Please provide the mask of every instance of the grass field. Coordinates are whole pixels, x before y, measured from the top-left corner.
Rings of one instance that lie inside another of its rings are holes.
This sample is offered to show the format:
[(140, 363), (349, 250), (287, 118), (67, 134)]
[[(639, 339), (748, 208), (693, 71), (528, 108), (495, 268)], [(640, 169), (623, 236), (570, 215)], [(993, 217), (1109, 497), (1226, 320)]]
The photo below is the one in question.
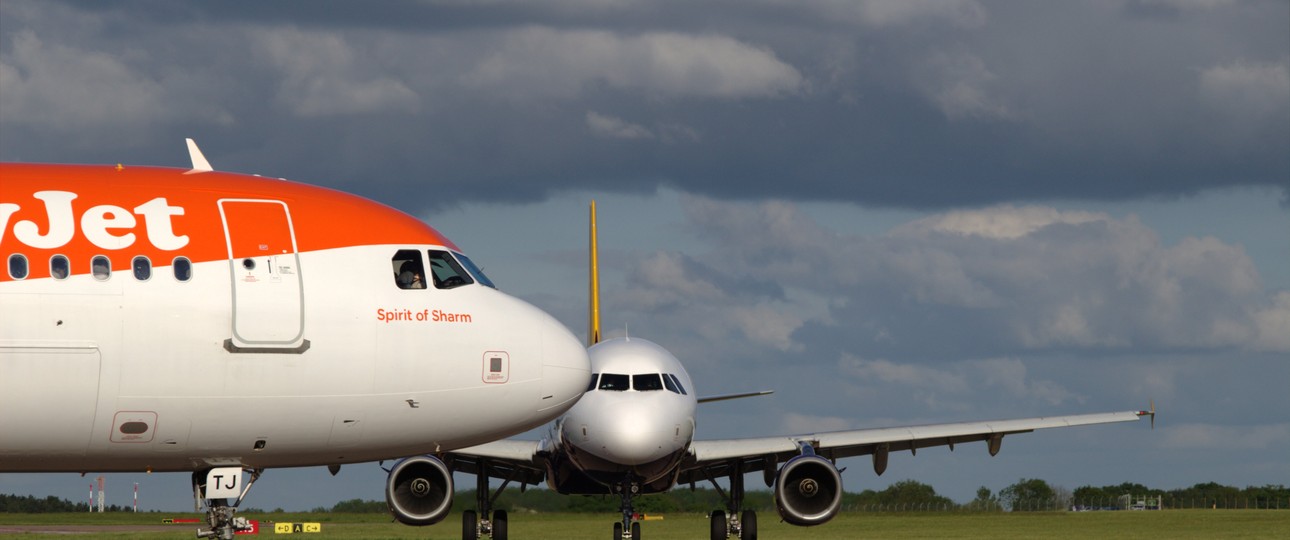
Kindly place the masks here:
[[(760, 513), (760, 539), (776, 540), (876, 538), (976, 538), (993, 540), (1011, 538), (1114, 538), (1121, 539), (1204, 538), (1290, 538), (1290, 511), (1248, 510), (1175, 510), (1154, 512), (1113, 512), (959, 513), (843, 513), (826, 525), (806, 529), (781, 523), (772, 513)], [(82, 533), (88, 538), (192, 538), (195, 525), (161, 525), (162, 517), (199, 517), (194, 515), (150, 514), (0, 514), (0, 533), (5, 539)], [(261, 536), (276, 536), (267, 522), (322, 522), (321, 534), (293, 534), (290, 538), (354, 538), (391, 539), (412, 538), (452, 540), (460, 538), (460, 519), (458, 515), (432, 527), (414, 528), (392, 523), (388, 517), (374, 514), (246, 514), (248, 518), (262, 521)], [(609, 540), (613, 516), (593, 514), (514, 514), (510, 520), (511, 537), (520, 540), (536, 539)], [(707, 538), (708, 520), (702, 515), (677, 515), (643, 523), (643, 537), (648, 540), (671, 540)], [(57, 527), (36, 532), (11, 532), (22, 526)]]

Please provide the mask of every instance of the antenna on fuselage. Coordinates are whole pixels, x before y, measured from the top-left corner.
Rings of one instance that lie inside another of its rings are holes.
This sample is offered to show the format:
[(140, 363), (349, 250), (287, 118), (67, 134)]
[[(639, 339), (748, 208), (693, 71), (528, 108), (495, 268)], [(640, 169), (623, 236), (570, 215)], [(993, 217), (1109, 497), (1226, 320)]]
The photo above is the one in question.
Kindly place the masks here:
[(600, 313), (599, 283), (597, 237), (596, 203), (593, 199), (590, 204), (589, 233), (589, 315), (588, 342), (589, 346), (597, 344), (601, 338)]
[(192, 168), (191, 172), (210, 172), (214, 170), (211, 165), (192, 138), (186, 138), (186, 141), (192, 164)]

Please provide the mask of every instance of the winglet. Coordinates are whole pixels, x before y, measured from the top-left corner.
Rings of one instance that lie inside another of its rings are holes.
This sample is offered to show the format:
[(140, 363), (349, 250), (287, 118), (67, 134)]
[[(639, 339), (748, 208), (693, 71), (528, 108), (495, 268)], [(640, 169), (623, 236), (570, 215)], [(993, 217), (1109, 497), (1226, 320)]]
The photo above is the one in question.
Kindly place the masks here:
[(209, 172), (214, 170), (197, 145), (192, 138), (186, 138), (186, 141), (192, 163), (192, 172)]
[(1156, 412), (1154, 406), (1154, 400), (1149, 400), (1150, 406), (1149, 410), (1145, 411), (1138, 411), (1138, 416), (1149, 416), (1150, 418), (1151, 428), (1154, 429), (1154, 423)]
[(588, 346), (597, 344), (601, 339), (599, 281), (598, 262), (596, 204), (593, 199), (590, 204), (589, 235), (589, 313)]

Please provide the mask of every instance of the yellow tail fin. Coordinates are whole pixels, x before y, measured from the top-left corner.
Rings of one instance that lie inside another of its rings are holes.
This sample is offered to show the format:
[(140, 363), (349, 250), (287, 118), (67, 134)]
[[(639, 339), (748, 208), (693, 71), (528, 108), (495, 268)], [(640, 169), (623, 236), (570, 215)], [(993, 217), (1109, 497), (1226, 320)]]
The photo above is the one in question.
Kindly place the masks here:
[(597, 234), (596, 204), (593, 199), (590, 204), (589, 249), (589, 318), (588, 345), (595, 345), (601, 340), (600, 311), (599, 278), (598, 265)]

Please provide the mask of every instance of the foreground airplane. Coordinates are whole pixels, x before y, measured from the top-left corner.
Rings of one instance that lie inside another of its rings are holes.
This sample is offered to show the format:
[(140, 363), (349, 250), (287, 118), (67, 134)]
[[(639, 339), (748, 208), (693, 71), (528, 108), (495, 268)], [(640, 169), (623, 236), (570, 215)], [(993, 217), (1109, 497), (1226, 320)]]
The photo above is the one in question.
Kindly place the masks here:
[[(998, 454), (1003, 436), (1047, 428), (1130, 421), (1153, 415), (1155, 410), (858, 430), (731, 440), (694, 440), (696, 404), (703, 402), (765, 394), (761, 392), (696, 399), (692, 381), (678, 359), (657, 344), (636, 337), (600, 340), (595, 204), (591, 203), (589, 348), (593, 373), (586, 395), (552, 426), (550, 436), (540, 441), (504, 440), (432, 456), (413, 457), (394, 466), (391, 476), (451, 487), (451, 471), (476, 474), (478, 508), (463, 514), (463, 539), (473, 540), (482, 534), (505, 540), (508, 532), (507, 515), (502, 509), (489, 513), (494, 500), (511, 481), (524, 486), (542, 482), (562, 494), (600, 495), (613, 494), (621, 496), (621, 521), (613, 524), (613, 540), (640, 540), (641, 531), (632, 506), (635, 495), (667, 491), (676, 485), (708, 480), (725, 499), (726, 509), (711, 513), (711, 539), (720, 540), (733, 535), (744, 540), (757, 538), (756, 513), (742, 508), (745, 473), (761, 472), (766, 485), (772, 488), (780, 517), (791, 524), (805, 526), (827, 523), (839, 510), (843, 489), (836, 459), (871, 454), (874, 471), (880, 476), (886, 469), (890, 452), (954, 445), (986, 440), (990, 455)], [(401, 523), (430, 524), (445, 518), (450, 507), (439, 488), (414, 499), (387, 493), (392, 513)], [(488, 478), (503, 479), (501, 487), (490, 493)], [(728, 492), (716, 483), (720, 477), (728, 477)]]
[[(0, 472), (73, 472), (192, 471), (196, 498), (207, 506), (210, 529), (197, 535), (229, 538), (246, 523), (234, 510), (264, 468), (328, 465), (334, 474), (340, 465), (457, 449), (513, 435), (543, 424), (566, 412), (586, 388), (590, 360), (579, 340), (549, 314), (497, 290), (472, 261), (439, 232), (409, 215), (353, 195), (282, 180), (215, 172), (190, 139), (193, 170), (127, 166), (0, 164), (0, 238), (6, 270), (0, 273)], [(390, 478), (389, 491), (417, 494), (426, 486)]]

